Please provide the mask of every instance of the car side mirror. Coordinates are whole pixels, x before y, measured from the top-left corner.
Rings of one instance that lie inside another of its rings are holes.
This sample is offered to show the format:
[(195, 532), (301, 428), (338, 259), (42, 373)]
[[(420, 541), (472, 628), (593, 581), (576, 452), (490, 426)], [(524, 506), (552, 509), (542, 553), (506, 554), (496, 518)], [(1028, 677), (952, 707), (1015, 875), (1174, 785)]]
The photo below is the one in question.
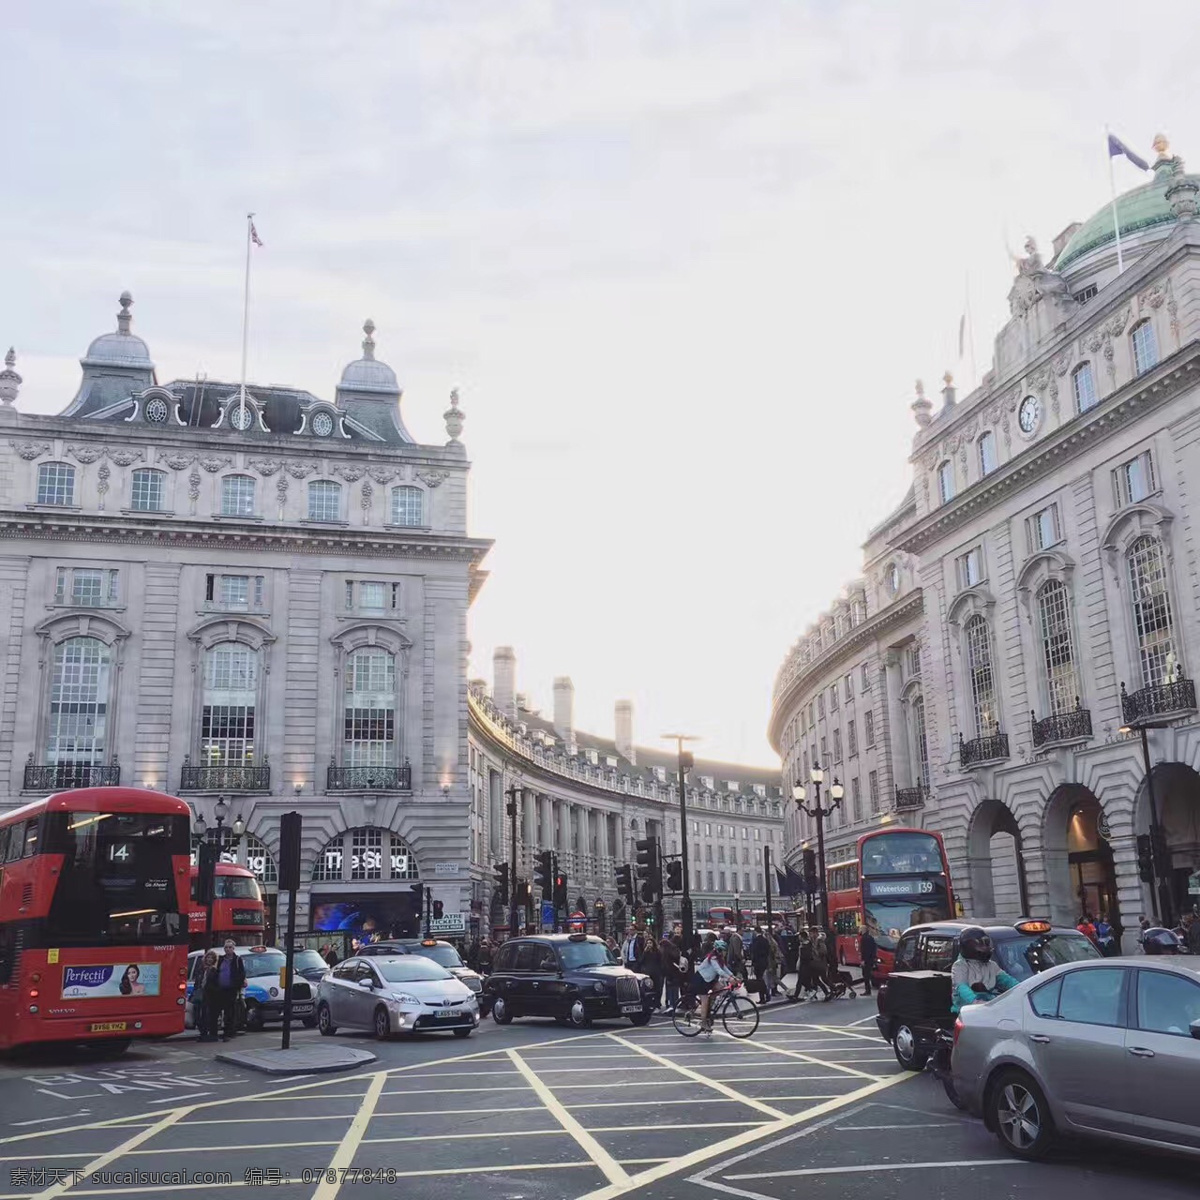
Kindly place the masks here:
[(1190, 1030), (1192, 1038), (1200, 1040), (1200, 1018), (1191, 1023)]
[(369, 990), (373, 990), (375, 986), (374, 979), (365, 979), (360, 981), (360, 986)]

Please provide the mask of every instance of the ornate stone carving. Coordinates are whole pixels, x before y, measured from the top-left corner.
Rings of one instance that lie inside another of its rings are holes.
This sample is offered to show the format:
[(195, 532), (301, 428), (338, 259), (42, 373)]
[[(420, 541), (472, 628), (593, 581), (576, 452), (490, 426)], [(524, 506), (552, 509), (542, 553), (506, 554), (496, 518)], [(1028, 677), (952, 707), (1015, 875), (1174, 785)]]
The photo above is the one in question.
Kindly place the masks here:
[(1064, 350), (1057, 355), (1053, 360), (1053, 368), (1056, 375), (1061, 378), (1065, 375), (1073, 357), (1069, 350)]
[(1180, 328), (1178, 318), (1178, 303), (1174, 293), (1171, 281), (1169, 277), (1166, 282), (1167, 309), (1170, 320), (1170, 327), (1177, 347), (1179, 343)]
[(51, 451), (51, 444), (46, 442), (10, 440), (10, 444), (21, 458), (27, 461), (31, 461)]
[(417, 472), (417, 477), (421, 480), (431, 489), (439, 487), (449, 476), (449, 472), (439, 471), (428, 471), (426, 472)]
[(127, 467), (144, 458), (142, 450), (110, 449), (105, 452), (108, 458), (119, 466)]
[(99, 507), (102, 511), (105, 507), (105, 495), (109, 489), (109, 479), (111, 475), (111, 469), (107, 463), (102, 463), (98, 469), (98, 477), (97, 490), (100, 496)]
[(227, 456), (222, 458), (208, 457), (202, 457), (198, 459), (199, 465), (203, 467), (208, 473), (215, 473), (232, 464), (232, 459)]
[(193, 470), (190, 475), (188, 480), (189, 486), (189, 498), (194, 504), (199, 498), (201, 483), (201, 477), (198, 471)]
[(334, 474), (349, 482), (356, 482), (364, 476), (365, 470), (361, 467), (340, 465), (333, 468), (333, 474)]
[(361, 506), (364, 511), (369, 510), (372, 504), (374, 490), (369, 480), (364, 480), (361, 489)]
[(281, 508), (286, 502), (289, 486), (289, 480), (286, 474), (280, 476), (276, 484), (276, 488), (278, 501)]
[(104, 455), (104, 446), (67, 446), (66, 453), (81, 463), (86, 464), (94, 463)]
[(462, 431), (465, 416), (459, 407), (459, 397), (458, 388), (453, 388), (450, 393), (450, 408), (443, 414), (447, 433), (451, 443), (456, 443)]
[(283, 462), (280, 460), (264, 459), (266, 460), (250, 460), (248, 464), (260, 474), (265, 477), (269, 477), (273, 475), (283, 468)]
[(315, 471), (316, 467), (305, 462), (292, 461), (285, 464), (285, 468), (288, 474), (293, 478), (297, 480), (302, 480)]
[(1050, 368), (1044, 364), (1029, 376), (1031, 386), (1038, 391), (1045, 390), (1051, 376)]
[(174, 471), (182, 471), (191, 465), (195, 459), (195, 455), (173, 454), (165, 455), (161, 461), (163, 462)]
[(394, 480), (397, 476), (397, 471), (384, 468), (368, 468), (368, 475), (377, 483), (384, 486)]
[[(1110, 337), (1118, 337), (1123, 333), (1132, 315), (1131, 307), (1127, 304), (1109, 320), (1104, 327), (1104, 332)], [(1162, 303), (1161, 298), (1152, 306), (1156, 308)]]

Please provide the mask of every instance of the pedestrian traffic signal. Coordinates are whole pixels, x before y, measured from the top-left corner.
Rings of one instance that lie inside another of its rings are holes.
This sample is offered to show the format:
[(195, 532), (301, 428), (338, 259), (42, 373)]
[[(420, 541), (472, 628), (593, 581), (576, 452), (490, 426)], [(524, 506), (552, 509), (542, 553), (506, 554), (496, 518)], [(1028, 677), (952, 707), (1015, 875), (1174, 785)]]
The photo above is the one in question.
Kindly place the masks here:
[(440, 920), (443, 918), (444, 908), (444, 902), (441, 900), (434, 900), (432, 903), (432, 915), (435, 920)]
[(618, 894), (630, 904), (634, 903), (635, 898), (632, 866), (626, 864), (617, 868), (615, 873), (617, 881)]
[(815, 852), (806, 847), (803, 851), (803, 864), (804, 886), (806, 893), (812, 894), (818, 891), (818, 872)]
[(509, 866), (508, 862), (496, 863), (494, 869), (495, 883), (494, 892), (502, 905), (507, 905), (508, 901), (509, 879)]
[(641, 884), (640, 894), (642, 901), (648, 904), (653, 903), (655, 897), (655, 893), (653, 885), (650, 881), (646, 881)]
[(535, 883), (544, 899), (549, 899), (553, 898), (555, 867), (554, 855), (552, 851), (547, 850), (540, 854), (535, 871)]
[(423, 910), (425, 896), (424, 895), (425, 888), (423, 884), (419, 883), (410, 884), (410, 892), (413, 898), (418, 913)]
[(649, 889), (649, 896), (645, 885), (642, 889), (642, 899), (650, 902), (662, 893), (662, 872), (657, 838), (650, 837), (636, 841), (637, 861), (637, 876)]
[(670, 861), (667, 866), (666, 877), (667, 888), (672, 892), (678, 892), (682, 890), (683, 884), (683, 869), (681, 860), (678, 859)]
[(568, 906), (567, 891), (568, 893), (567, 874), (560, 872), (554, 875), (553, 902), (557, 909), (564, 909)]
[(1140, 880), (1147, 883), (1154, 883), (1151, 835), (1143, 834), (1136, 837), (1138, 871)]

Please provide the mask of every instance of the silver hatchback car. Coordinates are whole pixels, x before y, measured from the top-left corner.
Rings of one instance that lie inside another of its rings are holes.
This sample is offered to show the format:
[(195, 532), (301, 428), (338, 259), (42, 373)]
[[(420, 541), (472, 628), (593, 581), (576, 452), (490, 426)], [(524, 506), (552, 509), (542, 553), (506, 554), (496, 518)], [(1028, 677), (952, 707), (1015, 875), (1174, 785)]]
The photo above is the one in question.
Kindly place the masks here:
[(1040, 974), (991, 1002), (964, 1008), (956, 1026), (952, 1068), (956, 1092), (969, 1112), (981, 1117), (1008, 1150), (1025, 1159), (1043, 1158), (1060, 1135), (1116, 1140), (1200, 1156), (1200, 1104), (1196, 1103), (1200, 1073), (1200, 958), (1145, 956), (1065, 965)]

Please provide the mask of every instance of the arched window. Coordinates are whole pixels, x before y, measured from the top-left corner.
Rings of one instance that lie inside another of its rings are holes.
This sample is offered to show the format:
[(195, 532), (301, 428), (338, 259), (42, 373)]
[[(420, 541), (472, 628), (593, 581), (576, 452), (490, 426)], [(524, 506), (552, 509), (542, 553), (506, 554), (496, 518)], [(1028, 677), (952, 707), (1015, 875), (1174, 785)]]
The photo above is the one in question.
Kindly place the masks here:
[(69, 506), (74, 504), (74, 492), (75, 470), (72, 465), (62, 462), (47, 462), (39, 465), (37, 487), (37, 504)]
[(399, 486), (392, 489), (391, 523), (402, 526), (420, 526), (424, 524), (423, 497), (421, 489), (410, 486)]
[(1092, 368), (1090, 362), (1084, 362), (1075, 368), (1071, 376), (1074, 396), (1078, 413), (1083, 413), (1096, 406), (1098, 400)]
[(341, 519), (341, 485), (335, 481), (327, 480), (316, 480), (308, 483), (308, 520), (333, 522)]
[(394, 656), (384, 648), (371, 647), (354, 650), (346, 659), (343, 758), (343, 765), (348, 767), (394, 765), (396, 761), (396, 676)]
[(978, 440), (978, 451), (981, 477), (990, 474), (998, 466), (995, 437), (990, 430), (982, 433)]
[(977, 615), (967, 621), (964, 631), (967, 653), (967, 664), (972, 704), (972, 715), (976, 738), (992, 737), (998, 731), (998, 720), (990, 629), (984, 617)]
[(102, 763), (106, 754), (107, 724), (111, 656), (109, 647), (97, 638), (78, 636), (61, 641), (54, 649), (50, 691), (47, 761), (51, 764), (97, 765)]
[(242, 516), (253, 515), (255, 510), (255, 482), (251, 477), (243, 475), (228, 475), (222, 481), (222, 491), (221, 514), (228, 516)]
[(1164, 549), (1161, 541), (1155, 536), (1143, 536), (1135, 541), (1128, 551), (1127, 559), (1135, 629), (1138, 645), (1143, 686), (1148, 687), (1172, 681), (1172, 676), (1178, 670)]
[(936, 474), (939, 498), (942, 504), (947, 503), (955, 496), (953, 464), (948, 460), (938, 465)]
[(923, 696), (917, 695), (910, 705), (911, 717), (911, 724), (917, 770), (917, 782), (920, 787), (928, 790), (930, 774)]
[(374, 827), (353, 829), (338, 835), (325, 845), (315, 862), (312, 877), (313, 882), (353, 882), (367, 880), (418, 880), (420, 876), (417, 860), (407, 843), (398, 834)]
[(1068, 590), (1060, 580), (1052, 579), (1043, 584), (1037, 595), (1045, 683), (1050, 716), (1075, 710), (1080, 690), (1074, 653)]
[(165, 474), (161, 471), (147, 468), (135, 470), (132, 475), (130, 505), (132, 509), (139, 511), (161, 511), (164, 507), (164, 486)]
[(202, 765), (208, 767), (254, 766), (255, 752), (255, 724), (258, 683), (258, 654), (252, 647), (239, 642), (224, 642), (211, 647), (204, 655), (200, 755)]
[(1154, 326), (1150, 320), (1146, 319), (1133, 328), (1131, 335), (1135, 369), (1135, 373), (1140, 375), (1155, 366), (1159, 360), (1157, 341)]
[(244, 865), (253, 872), (261, 884), (270, 885), (278, 884), (278, 876), (276, 864), (267, 847), (257, 836), (247, 833), (244, 838)]

